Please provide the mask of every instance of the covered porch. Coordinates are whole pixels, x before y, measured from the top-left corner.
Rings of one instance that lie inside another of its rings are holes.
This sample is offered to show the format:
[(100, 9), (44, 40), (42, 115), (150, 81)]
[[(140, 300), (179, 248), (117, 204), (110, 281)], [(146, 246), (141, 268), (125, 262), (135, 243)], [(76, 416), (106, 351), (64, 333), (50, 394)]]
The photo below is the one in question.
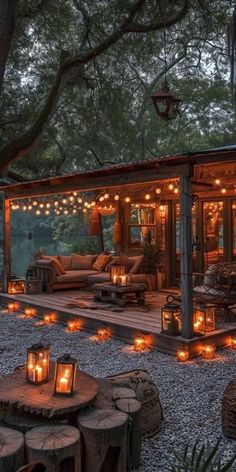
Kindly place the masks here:
[[(75, 314), (86, 320), (85, 327), (107, 322), (116, 327), (113, 335), (123, 338), (130, 336), (139, 331), (155, 340), (149, 343), (157, 349), (166, 352), (174, 352), (177, 346), (185, 344), (191, 346), (192, 354), (196, 354), (202, 341), (194, 332), (193, 305), (193, 273), (203, 273), (209, 264), (227, 261), (234, 261), (236, 257), (236, 225), (235, 221), (236, 197), (236, 148), (232, 147), (166, 157), (162, 159), (133, 163), (82, 173), (2, 187), (4, 216), (4, 293), (0, 294), (2, 301), (6, 302), (12, 295), (7, 294), (8, 281), (11, 277), (10, 232), (10, 221), (11, 213), (14, 209), (24, 211), (24, 207), (33, 209), (36, 201), (35, 214), (46, 213), (52, 206), (56, 215), (69, 214), (68, 202), (73, 213), (79, 210), (93, 213), (95, 205), (99, 213), (113, 213), (119, 224), (120, 233), (114, 244), (115, 253), (131, 256), (142, 254), (146, 240), (160, 251), (157, 291), (152, 293), (152, 297), (156, 297), (155, 308), (146, 313), (131, 313), (127, 310), (112, 315), (105, 310), (101, 310), (81, 312), (81, 308), (69, 308), (64, 306), (65, 299), (74, 295), (73, 291), (62, 291), (51, 294), (28, 295), (22, 294), (15, 296), (23, 305), (29, 303), (43, 310), (54, 307), (62, 316)], [(182, 332), (181, 336), (170, 336), (160, 333), (160, 319), (161, 307), (165, 304), (166, 292), (175, 292), (181, 286), (181, 304)], [(211, 333), (205, 334), (204, 339), (213, 338), (216, 346), (228, 344), (230, 335), (236, 330), (236, 325), (227, 323), (223, 326), (219, 326)], [(84, 201), (83, 206), (75, 207), (73, 203), (75, 198), (77, 202)], [(104, 238), (101, 230), (100, 235), (100, 245), (103, 250)], [(55, 204), (59, 199), (67, 201), (65, 205)], [(57, 307), (59, 300), (63, 300), (63, 306)]]

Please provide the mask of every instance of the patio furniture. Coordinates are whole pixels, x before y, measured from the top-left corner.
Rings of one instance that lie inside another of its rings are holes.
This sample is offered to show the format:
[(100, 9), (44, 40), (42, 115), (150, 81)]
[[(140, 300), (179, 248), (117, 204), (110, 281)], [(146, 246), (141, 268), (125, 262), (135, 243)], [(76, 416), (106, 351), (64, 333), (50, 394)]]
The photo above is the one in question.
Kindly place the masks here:
[(45, 426), (37, 427), (28, 431), (25, 436), (26, 446), (26, 456), (28, 462), (36, 463), (40, 463), (44, 465), (49, 472), (56, 472), (66, 470), (69, 472), (81, 472), (81, 458), (80, 433), (78, 429), (72, 426), (66, 425), (49, 425)]
[[(106, 255), (108, 257), (106, 266), (101, 269), (94, 269), (94, 264), (99, 256), (97, 255), (90, 255), (84, 256), (77, 254), (73, 254), (70, 256), (42, 256), (29, 265), (27, 271), (37, 271), (40, 275), (43, 285), (43, 289), (50, 293), (58, 289), (78, 288), (91, 287), (95, 284), (100, 283), (108, 283), (110, 280), (109, 265), (118, 258), (118, 256)], [(149, 285), (147, 274), (141, 273), (141, 263), (144, 256), (133, 256), (131, 257), (125, 256), (127, 263), (127, 272), (131, 274), (133, 282)]]
[(236, 440), (236, 378), (235, 380), (230, 381), (227, 386), (223, 394), (222, 405), (222, 429), (225, 436), (229, 437)]
[(17, 431), (7, 428), (1, 426), (0, 429), (0, 470), (5, 471), (16, 470), (24, 464), (24, 438), (23, 434)]
[(93, 289), (95, 292), (94, 300), (104, 302), (110, 302), (115, 304), (119, 306), (124, 306), (127, 301), (127, 295), (135, 295), (136, 299), (138, 305), (143, 306), (145, 305), (145, 294), (146, 286), (142, 284), (134, 284), (125, 286), (117, 285), (110, 283), (101, 283), (93, 285)]

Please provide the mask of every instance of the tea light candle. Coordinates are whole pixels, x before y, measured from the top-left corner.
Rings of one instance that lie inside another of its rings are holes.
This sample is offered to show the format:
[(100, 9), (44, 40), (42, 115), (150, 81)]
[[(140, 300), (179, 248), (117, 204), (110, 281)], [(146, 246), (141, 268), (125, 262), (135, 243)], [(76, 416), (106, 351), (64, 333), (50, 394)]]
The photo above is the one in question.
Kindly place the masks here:
[(211, 359), (215, 358), (215, 345), (213, 344), (206, 344), (202, 345), (202, 357), (205, 359)]
[(120, 274), (119, 279), (121, 286), (126, 286), (126, 284), (127, 280), (126, 275), (121, 275)]
[(113, 276), (112, 280), (113, 284), (117, 284), (118, 279), (118, 275), (113, 275)]
[(99, 327), (97, 331), (98, 339), (101, 341), (107, 340), (109, 337), (109, 333), (108, 328), (104, 327), (100, 328)]
[(187, 348), (181, 348), (183, 349), (178, 349), (176, 353), (176, 357), (179, 362), (186, 362), (188, 360), (189, 356), (189, 352)]
[(71, 321), (68, 321), (67, 327), (68, 331), (76, 331), (76, 321), (69, 320)]
[(8, 306), (8, 313), (11, 313), (16, 312), (16, 304), (14, 303), (9, 303)]
[(146, 348), (145, 340), (143, 336), (136, 336), (134, 340), (134, 350), (137, 351), (141, 351)]
[(68, 391), (68, 386), (69, 378), (64, 376), (65, 377), (61, 377), (59, 381), (59, 391), (62, 393), (67, 393)]

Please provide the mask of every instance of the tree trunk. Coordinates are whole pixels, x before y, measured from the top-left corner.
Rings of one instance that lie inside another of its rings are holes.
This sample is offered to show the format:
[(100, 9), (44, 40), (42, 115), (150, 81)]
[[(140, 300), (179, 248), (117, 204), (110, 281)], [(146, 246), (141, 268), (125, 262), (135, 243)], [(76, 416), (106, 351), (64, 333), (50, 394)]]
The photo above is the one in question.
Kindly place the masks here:
[(5, 71), (7, 59), (8, 57), (13, 35), (14, 30), (15, 12), (16, 4), (16, 0), (0, 0), (0, 93), (1, 93)]

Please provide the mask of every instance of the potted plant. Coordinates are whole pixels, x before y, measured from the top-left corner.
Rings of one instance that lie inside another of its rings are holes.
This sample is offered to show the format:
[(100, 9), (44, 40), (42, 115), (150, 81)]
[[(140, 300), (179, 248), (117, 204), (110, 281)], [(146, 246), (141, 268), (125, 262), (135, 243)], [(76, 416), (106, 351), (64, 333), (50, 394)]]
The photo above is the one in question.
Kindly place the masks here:
[(147, 274), (149, 283), (149, 289), (154, 290), (158, 289), (157, 288), (157, 273), (158, 267), (160, 263), (160, 252), (158, 246), (154, 244), (152, 244), (148, 241), (146, 241), (144, 247), (144, 259), (143, 263), (144, 267), (144, 272)]

